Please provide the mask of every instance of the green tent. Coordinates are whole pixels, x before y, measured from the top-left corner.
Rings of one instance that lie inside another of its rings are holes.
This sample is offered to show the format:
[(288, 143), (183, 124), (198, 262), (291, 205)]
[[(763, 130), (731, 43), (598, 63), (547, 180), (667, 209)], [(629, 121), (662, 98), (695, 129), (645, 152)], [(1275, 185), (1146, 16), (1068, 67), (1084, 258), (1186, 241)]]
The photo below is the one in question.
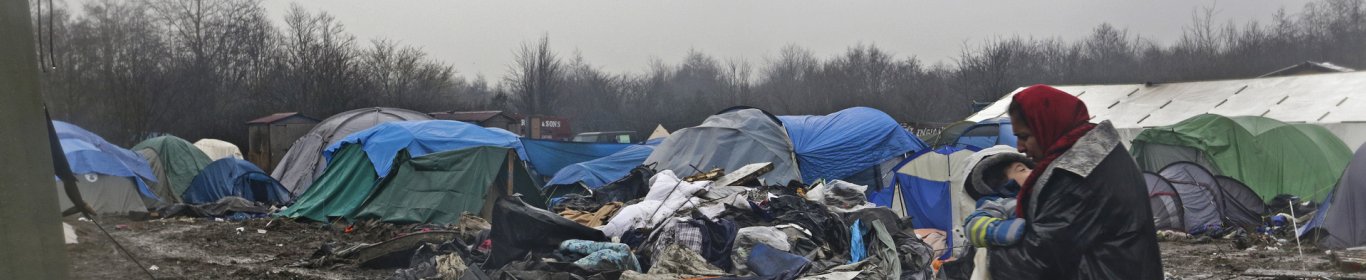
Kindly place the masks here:
[(213, 161), (199, 149), (186, 140), (173, 136), (168, 135), (151, 138), (136, 145), (131, 149), (147, 160), (157, 178), (157, 182), (152, 188), (153, 192), (166, 203), (178, 203), (182, 202), (181, 195), (189, 185), (195, 176), (209, 164)]
[[(376, 182), (378, 177), (373, 166), (360, 145), (344, 145), (333, 157), (323, 175), (289, 208), (281, 212), (282, 216), (322, 221), (332, 218), (361, 219), (377, 219), (385, 222), (450, 224), (457, 223), (461, 214), (467, 212), (488, 217), (492, 200), (510, 193), (521, 193), (526, 201), (533, 203), (542, 201), (538, 188), (532, 183), (530, 174), (510, 148), (484, 146), (434, 153), (411, 159), (406, 151), (401, 151), (395, 159), (395, 168), (382, 181)], [(509, 172), (514, 180), (508, 181)]]
[(279, 214), (283, 216), (295, 218), (304, 218), (317, 221), (328, 221), (328, 217), (345, 217), (349, 218), (352, 211), (368, 197), (375, 186), (378, 176), (373, 165), (360, 145), (344, 145), (332, 158), (328, 163), (328, 167), (325, 171), (305, 192), (295, 199), (295, 203)]
[(1314, 200), (1321, 199), (1335, 184), (1352, 156), (1350, 149), (1338, 138), (1321, 126), (1309, 124), (1289, 124), (1265, 117), (1249, 116), (1228, 117), (1211, 114), (1202, 114), (1171, 125), (1144, 130), (1132, 142), (1132, 151), (1141, 168), (1147, 171), (1156, 171), (1172, 163), (1186, 161), (1197, 163), (1216, 173), (1237, 179), (1245, 183), (1265, 200), (1280, 194), (1291, 194)]

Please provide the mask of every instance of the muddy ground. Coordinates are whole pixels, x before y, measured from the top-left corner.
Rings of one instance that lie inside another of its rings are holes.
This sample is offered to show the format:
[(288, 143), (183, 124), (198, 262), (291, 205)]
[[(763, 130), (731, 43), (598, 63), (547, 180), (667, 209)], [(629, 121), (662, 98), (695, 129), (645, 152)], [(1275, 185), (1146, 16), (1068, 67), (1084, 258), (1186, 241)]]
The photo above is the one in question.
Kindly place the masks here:
[[(396, 233), (349, 232), (317, 223), (301, 223), (285, 220), (260, 219), (241, 222), (218, 221), (199, 219), (179, 219), (146, 221), (102, 220), (102, 225), (146, 267), (157, 266), (152, 273), (159, 279), (383, 279), (392, 274), (393, 270), (361, 269), (348, 264), (321, 268), (305, 268), (291, 265), (307, 258), (325, 242), (334, 240), (350, 242), (378, 242)], [(1217, 240), (1207, 243), (1197, 244), (1181, 241), (1169, 241), (1160, 243), (1165, 270), (1172, 279), (1263, 279), (1239, 275), (1248, 268), (1327, 271), (1332, 269), (1323, 251), (1305, 245), (1303, 257), (1298, 256), (1294, 244), (1270, 247), (1260, 246), (1251, 250), (1237, 250), (1230, 241)], [(144, 272), (115, 249), (114, 245), (90, 222), (71, 218), (65, 221), (76, 229), (80, 244), (66, 246), (71, 262), (71, 274), (78, 279), (146, 279)]]

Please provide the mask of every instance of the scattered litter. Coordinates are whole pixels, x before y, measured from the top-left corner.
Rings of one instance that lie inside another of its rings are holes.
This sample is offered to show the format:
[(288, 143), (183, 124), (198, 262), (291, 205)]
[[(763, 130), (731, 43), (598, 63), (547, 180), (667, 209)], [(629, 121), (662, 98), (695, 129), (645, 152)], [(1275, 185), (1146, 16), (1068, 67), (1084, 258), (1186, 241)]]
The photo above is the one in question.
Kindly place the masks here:
[(80, 217), (79, 216), (78, 221), (90, 222), (91, 220), (84, 217)]
[(154, 271), (160, 270), (159, 269), (159, 267), (155, 265), (153, 265), (149, 267), (149, 270)]
[(126, 224), (119, 224), (115, 226), (115, 228), (120, 230), (124, 230), (128, 229), (128, 225)]
[(239, 227), (235, 229), (235, 230), (237, 234), (240, 234), (245, 231), (245, 228), (243, 227)]
[(263, 234), (267, 233), (267, 230), (263, 229), (258, 229), (256, 232), (259, 234)]
[(219, 222), (224, 222), (225, 220), (221, 218), (214, 218), (214, 221)]

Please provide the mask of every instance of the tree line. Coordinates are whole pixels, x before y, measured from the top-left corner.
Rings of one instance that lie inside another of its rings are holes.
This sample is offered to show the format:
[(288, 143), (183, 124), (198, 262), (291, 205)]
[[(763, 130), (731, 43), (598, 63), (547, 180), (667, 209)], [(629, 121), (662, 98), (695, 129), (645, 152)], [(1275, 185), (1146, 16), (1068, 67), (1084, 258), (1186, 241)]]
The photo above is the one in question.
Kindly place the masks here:
[(835, 56), (820, 56), (793, 44), (757, 60), (719, 58), (694, 49), (675, 64), (654, 60), (645, 72), (609, 73), (574, 53), (558, 53), (549, 34), (525, 43), (510, 57), (509, 70), (499, 78), (462, 78), (450, 64), (431, 58), (423, 49), (388, 40), (360, 40), (328, 13), (294, 6), (284, 14), (282, 24), (273, 23), (259, 0), (98, 0), (53, 6), (34, 0), (34, 21), (42, 59), (45, 102), (54, 118), (71, 121), (124, 146), (149, 136), (168, 133), (187, 139), (218, 138), (246, 147), (246, 121), (276, 112), (296, 111), (320, 119), (349, 109), (377, 106), (406, 108), (418, 111), (504, 110), (527, 115), (555, 115), (569, 118), (576, 131), (633, 130), (648, 134), (659, 123), (672, 130), (695, 125), (714, 112), (736, 105), (758, 106), (777, 114), (825, 114), (853, 106), (876, 107), (902, 122), (945, 124), (967, 117), (977, 103), (994, 101), (1018, 87), (1034, 84), (1082, 84), (1168, 82), (1252, 77), (1304, 61), (1326, 61), (1353, 68), (1366, 66), (1366, 10), (1361, 0), (1316, 0), (1294, 15), (1281, 11), (1269, 22), (1215, 23), (1213, 9), (1195, 10), (1182, 36), (1173, 42), (1158, 42), (1109, 24), (1101, 24), (1086, 38), (1071, 40), (1017, 36), (991, 38), (965, 46), (953, 62), (927, 63), (910, 54), (895, 54), (874, 45), (856, 45)]

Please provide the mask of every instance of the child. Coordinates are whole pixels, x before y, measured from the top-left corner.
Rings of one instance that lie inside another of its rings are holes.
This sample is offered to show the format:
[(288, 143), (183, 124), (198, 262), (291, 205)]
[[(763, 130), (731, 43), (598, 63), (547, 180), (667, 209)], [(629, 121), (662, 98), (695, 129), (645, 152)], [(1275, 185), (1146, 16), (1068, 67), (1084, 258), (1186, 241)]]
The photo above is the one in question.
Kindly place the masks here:
[(976, 247), (1010, 246), (1016, 243), (1023, 234), (1024, 219), (1014, 216), (1016, 206), (1015, 197), (1023, 183), (1032, 171), (1032, 162), (1023, 155), (1016, 153), (1004, 153), (984, 158), (973, 170), (971, 176), (972, 187), (969, 192), (977, 201), (977, 210), (965, 218), (965, 231), (970, 242)]

